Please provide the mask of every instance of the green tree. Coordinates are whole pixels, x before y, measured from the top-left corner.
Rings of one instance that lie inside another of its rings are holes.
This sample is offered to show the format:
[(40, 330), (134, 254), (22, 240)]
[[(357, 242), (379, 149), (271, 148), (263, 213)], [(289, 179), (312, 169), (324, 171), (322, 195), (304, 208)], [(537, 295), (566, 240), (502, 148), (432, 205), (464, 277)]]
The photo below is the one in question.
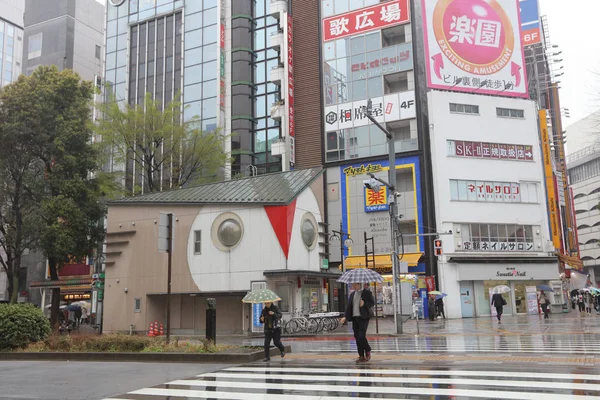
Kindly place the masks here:
[[(101, 180), (97, 176), (100, 158), (97, 150), (91, 143), (92, 133), (91, 112), (93, 89), (91, 82), (81, 81), (79, 75), (69, 70), (59, 71), (54, 67), (38, 67), (30, 77), (22, 76), (0, 94), (3, 113), (7, 114), (5, 124), (25, 133), (23, 137), (31, 139), (23, 144), (21, 151), (31, 157), (34, 167), (27, 173), (37, 173), (36, 190), (27, 191), (28, 198), (37, 204), (37, 214), (41, 222), (37, 228), (39, 238), (38, 247), (48, 259), (51, 279), (58, 280), (58, 271), (71, 257), (80, 258), (88, 255), (103, 238), (105, 228), (99, 223), (105, 212), (102, 202)], [(60, 298), (60, 289), (53, 289), (51, 321), (53, 326), (57, 326)], [(19, 111), (12, 114), (11, 110)]]
[[(224, 149), (225, 136), (218, 131), (202, 132), (198, 118), (181, 123), (181, 103), (178, 98), (163, 106), (147, 92), (144, 105), (120, 105), (112, 95), (109, 101), (99, 106), (103, 116), (97, 127), (97, 133), (103, 138), (104, 152), (112, 154), (115, 161), (135, 166), (141, 177), (142, 186), (145, 193), (157, 191), (215, 179), (219, 171), (229, 161)], [(128, 182), (132, 187), (141, 179), (137, 178), (135, 182)]]

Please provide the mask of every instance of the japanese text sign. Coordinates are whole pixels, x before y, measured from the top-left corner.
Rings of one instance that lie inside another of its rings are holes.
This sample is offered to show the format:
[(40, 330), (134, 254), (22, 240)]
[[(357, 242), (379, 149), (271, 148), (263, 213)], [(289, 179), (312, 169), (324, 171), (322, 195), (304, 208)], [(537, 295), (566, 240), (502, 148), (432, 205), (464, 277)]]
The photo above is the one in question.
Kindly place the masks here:
[(525, 46), (536, 44), (541, 42), (541, 33), (539, 15), (538, 0), (520, 0), (519, 3), (521, 23), (521, 34), (524, 47)]
[[(414, 118), (416, 117), (415, 95), (411, 90), (410, 92), (403, 92), (372, 99), (372, 114), (377, 122), (388, 122)], [(325, 107), (325, 125), (327, 131), (350, 128), (369, 125), (370, 121), (366, 116), (366, 107), (369, 100), (362, 100), (349, 103)]]
[(454, 201), (460, 200), (482, 202), (507, 202), (518, 203), (522, 202), (521, 193), (521, 184), (513, 182), (490, 182), (478, 181), (456, 180), (451, 180), (449, 184), (457, 190), (451, 190), (451, 194), (450, 199)]
[(448, 140), (448, 154), (456, 157), (475, 158), (483, 158), (500, 160), (519, 161), (533, 161), (533, 147), (530, 145), (497, 143), (477, 142), (454, 140)]
[(477, 251), (500, 252), (509, 252), (513, 251), (517, 252), (528, 251), (535, 251), (534, 247), (534, 243), (530, 242), (495, 242), (479, 241), (476, 240), (472, 241), (466, 241), (462, 243), (462, 248), (456, 250), (469, 251)]
[(364, 198), (365, 203), (364, 208), (367, 213), (371, 212), (384, 211), (389, 210), (389, 205), (387, 199), (387, 187), (382, 186), (378, 192), (372, 190), (365, 187), (364, 189), (365, 199)]
[(287, 17), (287, 64), (288, 86), (287, 94), (288, 98), (287, 104), (288, 108), (288, 134), (290, 138), (290, 161), (292, 168), (295, 163), (295, 96), (294, 92), (295, 88), (294, 75), (293, 37), (293, 25), (292, 18), (289, 14)]
[(409, 6), (408, 0), (394, 0), (342, 14), (323, 19), (323, 35), (324, 41), (329, 41), (360, 34), (402, 23), (409, 23)]
[(527, 98), (528, 94), (525, 64), (521, 39), (518, 0), (422, 0), (428, 85), (430, 88)]

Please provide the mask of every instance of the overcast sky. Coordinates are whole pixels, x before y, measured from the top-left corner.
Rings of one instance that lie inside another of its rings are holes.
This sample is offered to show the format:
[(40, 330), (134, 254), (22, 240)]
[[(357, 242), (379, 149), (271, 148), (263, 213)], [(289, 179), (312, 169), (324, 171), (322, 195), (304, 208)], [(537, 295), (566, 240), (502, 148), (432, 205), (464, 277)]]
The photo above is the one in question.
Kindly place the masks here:
[(563, 120), (564, 125), (567, 126), (588, 115), (595, 111), (600, 109), (600, 42), (597, 38), (596, 33), (598, 26), (598, 15), (600, 15), (600, 0), (575, 0), (571, 1), (559, 0), (540, 0), (540, 15), (546, 15), (552, 44), (559, 45), (559, 49), (563, 51), (560, 57), (564, 61), (558, 65), (564, 65), (564, 75), (558, 78), (561, 82), (561, 88), (560, 93), (562, 106), (570, 109), (571, 118)]

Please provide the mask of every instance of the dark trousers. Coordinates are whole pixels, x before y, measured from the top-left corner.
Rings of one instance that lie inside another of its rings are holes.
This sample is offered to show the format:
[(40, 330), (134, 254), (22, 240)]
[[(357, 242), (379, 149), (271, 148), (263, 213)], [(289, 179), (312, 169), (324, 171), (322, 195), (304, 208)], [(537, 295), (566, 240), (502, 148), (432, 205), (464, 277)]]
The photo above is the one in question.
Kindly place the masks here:
[(443, 306), (437, 306), (437, 311), (439, 316), (440, 315), (444, 318), (442, 319), (446, 319), (444, 308)]
[(543, 303), (542, 305), (541, 303), (541, 307), (544, 314), (544, 318), (546, 319), (549, 318), (548, 311), (548, 305), (547, 303)]
[(585, 304), (582, 302), (578, 302), (579, 311), (581, 312), (585, 312)]
[(264, 350), (265, 354), (265, 358), (270, 358), (270, 345), (272, 339), (274, 344), (280, 351), (284, 352), (284, 347), (280, 340), (281, 336), (281, 328), (274, 329), (265, 329), (264, 334), (265, 332)]
[(503, 311), (503, 306), (498, 306), (500, 307), (495, 307), (497, 312), (497, 318), (499, 322), (501, 320), (501, 318)]
[(356, 317), (353, 319), (352, 326), (353, 330), (358, 352), (360, 357), (365, 357), (365, 352), (371, 352), (371, 348), (366, 337), (366, 335), (369, 323), (369, 320)]

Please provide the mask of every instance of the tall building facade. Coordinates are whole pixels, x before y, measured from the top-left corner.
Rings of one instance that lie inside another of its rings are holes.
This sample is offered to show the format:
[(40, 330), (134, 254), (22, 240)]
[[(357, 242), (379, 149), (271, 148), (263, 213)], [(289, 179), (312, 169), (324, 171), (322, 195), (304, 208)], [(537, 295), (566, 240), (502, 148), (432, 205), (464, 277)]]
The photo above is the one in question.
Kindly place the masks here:
[[(318, 65), (313, 65), (310, 72), (300, 63), (294, 66), (295, 48), (299, 54), (312, 52), (315, 60), (318, 56), (316, 31), (311, 32), (315, 42), (311, 48), (293, 39), (298, 31), (303, 33), (306, 28), (294, 23), (292, 12), (294, 1), (282, 0), (234, 1), (226, 0), (128, 1), (109, 1), (106, 17), (106, 37), (105, 88), (111, 87), (118, 100), (131, 105), (142, 104), (147, 92), (165, 105), (181, 93), (183, 105), (183, 124), (195, 117), (204, 131), (219, 130), (228, 137), (226, 148), (233, 158), (223, 174), (225, 178), (261, 174), (320, 164), (320, 152), (315, 163), (314, 155), (296, 158), (296, 139), (301, 143), (313, 143), (296, 133), (304, 123), (309, 135), (315, 131), (319, 104), (314, 102), (308, 107), (299, 104), (296, 112), (294, 99), (316, 86), (302, 77), (318, 78)], [(126, 187), (143, 186), (139, 166), (131, 161), (125, 165), (111, 164), (109, 169), (126, 171)], [(308, 19), (306, 24), (318, 27), (317, 8), (303, 5), (293, 9), (299, 15), (314, 12), (313, 20)], [(164, 169), (162, 189), (171, 189), (169, 171)], [(294, 83), (299, 81), (306, 83), (306, 89)], [(306, 117), (310, 122), (302, 122)]]
[(1, 74), (0, 85), (5, 85), (15, 81), (21, 73), (22, 69), (22, 57), (24, 26), (24, 5), (22, 0), (1, 0), (0, 5), (0, 72)]
[(39, 65), (55, 65), (60, 69), (71, 69), (78, 73), (84, 80), (93, 81), (102, 76), (103, 70), (104, 24), (104, 6), (95, 0), (25, 0), (25, 30), (23, 56), (24, 73), (30, 75)]

